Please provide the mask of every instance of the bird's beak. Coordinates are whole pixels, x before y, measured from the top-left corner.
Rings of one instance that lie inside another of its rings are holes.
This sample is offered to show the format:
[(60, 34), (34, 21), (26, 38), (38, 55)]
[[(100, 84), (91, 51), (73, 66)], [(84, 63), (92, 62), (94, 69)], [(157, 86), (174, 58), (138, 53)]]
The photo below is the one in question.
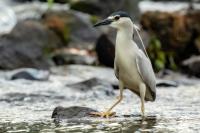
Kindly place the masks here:
[(114, 21), (111, 19), (105, 19), (95, 24), (94, 27), (96, 27), (104, 25), (108, 25), (112, 23)]

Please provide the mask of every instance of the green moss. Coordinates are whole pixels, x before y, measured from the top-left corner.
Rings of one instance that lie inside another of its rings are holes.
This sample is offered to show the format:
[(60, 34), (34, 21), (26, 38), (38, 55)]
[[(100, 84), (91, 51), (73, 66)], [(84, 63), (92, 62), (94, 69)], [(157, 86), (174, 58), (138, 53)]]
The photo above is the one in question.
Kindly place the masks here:
[(51, 9), (53, 5), (54, 1), (55, 0), (47, 0), (48, 4), (48, 9)]
[(169, 68), (173, 70), (177, 70), (177, 66), (174, 60), (175, 55), (174, 52), (164, 51), (162, 48), (162, 46), (160, 40), (155, 36), (153, 36), (150, 40), (149, 45), (147, 50), (150, 56), (151, 61), (154, 68), (157, 72), (165, 68)]
[(90, 17), (90, 22), (93, 24), (97, 23), (100, 19), (98, 16), (92, 15)]
[(65, 26), (63, 30), (63, 37), (64, 41), (66, 44), (69, 43), (70, 39), (70, 28), (67, 26)]
[(155, 71), (159, 71), (165, 68), (166, 59), (166, 55), (165, 54), (161, 49), (161, 42), (157, 39), (159, 38), (154, 37), (153, 36), (150, 40), (148, 49), (147, 50), (150, 56), (150, 58), (152, 62), (153, 68), (154, 66)]

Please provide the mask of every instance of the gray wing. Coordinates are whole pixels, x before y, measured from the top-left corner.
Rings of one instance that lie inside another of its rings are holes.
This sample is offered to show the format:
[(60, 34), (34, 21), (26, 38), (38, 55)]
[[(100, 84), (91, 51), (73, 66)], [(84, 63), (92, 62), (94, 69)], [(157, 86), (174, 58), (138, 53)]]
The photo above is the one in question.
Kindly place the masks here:
[(141, 77), (145, 84), (149, 87), (153, 100), (155, 100), (156, 96), (156, 80), (154, 72), (150, 61), (146, 56), (140, 49), (136, 57), (136, 62), (138, 71)]

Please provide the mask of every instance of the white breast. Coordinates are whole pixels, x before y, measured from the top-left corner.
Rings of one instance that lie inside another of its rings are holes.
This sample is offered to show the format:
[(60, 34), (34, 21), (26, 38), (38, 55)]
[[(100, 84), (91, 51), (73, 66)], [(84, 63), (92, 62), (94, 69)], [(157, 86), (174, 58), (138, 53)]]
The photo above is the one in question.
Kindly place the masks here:
[(138, 49), (137, 45), (131, 40), (124, 39), (123, 37), (119, 36), (118, 35), (116, 42), (116, 57), (115, 62), (119, 70), (119, 77), (124, 83), (126, 87), (132, 90), (133, 89), (136, 91), (138, 91), (138, 86), (141, 81), (142, 83), (142, 79), (140, 77), (139, 73), (138, 73), (135, 59), (136, 55), (136, 52)]

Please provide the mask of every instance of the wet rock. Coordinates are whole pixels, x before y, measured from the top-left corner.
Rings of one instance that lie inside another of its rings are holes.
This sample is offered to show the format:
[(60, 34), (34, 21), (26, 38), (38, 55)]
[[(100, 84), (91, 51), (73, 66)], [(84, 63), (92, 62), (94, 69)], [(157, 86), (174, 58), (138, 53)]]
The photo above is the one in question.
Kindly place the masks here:
[(190, 75), (194, 75), (198, 77), (200, 77), (200, 56), (194, 56), (190, 57), (190, 58), (183, 61), (183, 63), (182, 63), (185, 68), (185, 69)]
[(114, 65), (115, 51), (115, 47), (111, 40), (104, 34), (102, 35), (98, 38), (96, 45), (96, 48), (95, 49), (98, 57), (99, 63), (109, 67), (113, 67)]
[(20, 79), (35, 80), (40, 81), (44, 81), (48, 80), (50, 74), (49, 71), (43, 70), (39, 70), (31, 68), (22, 68), (24, 69), (20, 69), (14, 70), (12, 71), (7, 73), (7, 79), (12, 80)]
[(58, 75), (67, 75), (67, 77), (70, 77), (74, 80), (69, 80), (65, 82), (68, 83), (72, 83), (70, 84), (81, 82), (89, 79), (96, 78), (97, 78), (104, 81), (109, 82), (112, 86), (114, 85), (118, 85), (118, 81), (115, 76), (114, 74), (114, 70), (112, 68), (104, 67), (91, 66), (81, 65), (68, 65), (66, 66), (52, 67), (51, 69), (51, 73)]
[(112, 85), (112, 84), (107, 81), (96, 78), (92, 78), (78, 83), (72, 84), (68, 84), (67, 87), (73, 88), (73, 89), (85, 92), (91, 91), (91, 89), (94, 93), (96, 96), (96, 94), (100, 96), (107, 95), (107, 96), (114, 95), (114, 89)]
[(98, 111), (87, 107), (74, 106), (65, 108), (63, 107), (58, 106), (60, 107), (56, 107), (53, 112), (52, 114), (52, 118), (59, 120), (65, 119), (80, 118), (84, 117), (88, 117), (90, 116), (89, 113), (92, 112), (96, 112)]
[(156, 87), (178, 87), (179, 84), (177, 82), (169, 80), (157, 79), (156, 82)]
[(165, 69), (161, 71), (157, 74), (158, 82), (158, 87), (160, 82), (162, 86), (163, 84), (163, 80), (165, 84), (166, 80), (168, 82), (170, 81), (171, 83), (170, 84), (174, 82), (174, 86), (176, 82), (177, 85), (182, 85), (189, 86), (199, 84), (199, 79), (194, 77), (188, 77), (188, 75), (176, 72), (171, 70)]
[(38, 22), (36, 21), (28, 20), (26, 21), (22, 21), (18, 23), (12, 31), (8, 34), (0, 37), (0, 60), (1, 60), (0, 64), (0, 68), (3, 69), (14, 69), (22, 67), (27, 67), (43, 69), (48, 69), (50, 65), (50, 63), (47, 59), (45, 54), (47, 54), (47, 51), (50, 51), (61, 46), (62, 46), (62, 42), (57, 35), (56, 35), (51, 31)]
[(68, 43), (67, 47), (73, 47), (81, 49), (90, 49), (94, 48), (94, 43), (98, 37), (100, 35), (99, 34), (93, 27), (90, 21), (90, 16), (86, 14), (79, 12), (72, 11), (70, 10), (66, 12), (61, 10), (62, 11), (47, 12), (43, 15), (42, 20), (45, 25), (51, 29), (58, 35), (65, 40), (66, 43)]

